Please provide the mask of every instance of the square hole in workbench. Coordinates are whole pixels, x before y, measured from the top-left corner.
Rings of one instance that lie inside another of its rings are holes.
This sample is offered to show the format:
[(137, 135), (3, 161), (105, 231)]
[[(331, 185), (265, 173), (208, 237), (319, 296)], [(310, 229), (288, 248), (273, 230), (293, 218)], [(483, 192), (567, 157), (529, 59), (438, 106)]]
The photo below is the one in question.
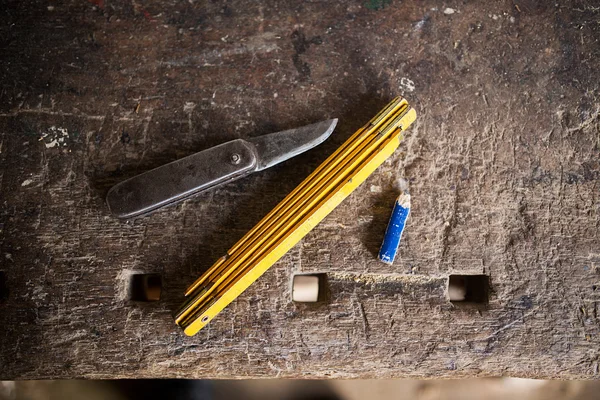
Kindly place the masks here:
[(448, 280), (447, 295), (447, 299), (454, 304), (460, 305), (465, 304), (487, 304), (489, 296), (489, 277), (486, 275), (450, 275)]
[(130, 277), (129, 298), (132, 301), (148, 302), (161, 300), (160, 299), (162, 288), (162, 279), (160, 274), (135, 274)]
[(310, 274), (294, 274), (292, 281), (292, 301), (303, 303), (317, 303), (326, 301), (328, 297), (327, 275), (324, 273), (316, 273)]
[(5, 272), (1, 271), (0, 272), (0, 303), (5, 301), (8, 297), (8, 289), (7, 280)]

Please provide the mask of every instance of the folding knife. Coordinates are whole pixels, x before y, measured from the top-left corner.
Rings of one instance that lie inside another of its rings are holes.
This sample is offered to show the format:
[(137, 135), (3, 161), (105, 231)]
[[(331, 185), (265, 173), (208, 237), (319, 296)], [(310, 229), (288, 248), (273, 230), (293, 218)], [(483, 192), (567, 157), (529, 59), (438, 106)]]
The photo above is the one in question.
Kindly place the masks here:
[(338, 119), (332, 119), (302, 127), (246, 139), (236, 139), (197, 153), (146, 172), (124, 181), (112, 187), (107, 194), (106, 201), (110, 210), (116, 217), (126, 219), (144, 215), (161, 207), (181, 201), (195, 194), (217, 186), (246, 176), (252, 173), (266, 169), (317, 146), (329, 137), (337, 123)]
[(416, 120), (416, 112), (403, 97), (397, 97), (379, 113), (353, 135), (239, 241), (186, 290), (187, 300), (176, 313), (175, 322), (184, 329), (185, 334), (194, 335), (214, 318), (334, 209), (380, 165), (393, 153), (403, 139), (402, 133)]

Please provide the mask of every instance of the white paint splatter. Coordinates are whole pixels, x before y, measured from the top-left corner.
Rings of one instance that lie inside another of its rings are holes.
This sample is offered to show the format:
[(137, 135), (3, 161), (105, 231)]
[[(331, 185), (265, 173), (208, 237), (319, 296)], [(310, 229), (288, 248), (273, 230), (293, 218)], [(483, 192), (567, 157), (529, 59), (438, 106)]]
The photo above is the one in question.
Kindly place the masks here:
[(56, 140), (54, 140), (48, 143), (45, 143), (46, 148), (52, 148), (56, 146), (57, 144), (58, 146), (58, 141)]
[(447, 9), (446, 7), (443, 11), (443, 13), (446, 15), (451, 15), (455, 13), (456, 11), (455, 9), (447, 7)]
[(401, 87), (402, 87), (407, 90), (407, 91), (412, 92), (415, 90), (415, 84), (411, 79), (404, 77), (402, 77), (400, 83)]
[(59, 127), (52, 126), (44, 133), (43, 133), (39, 140), (45, 142), (46, 148), (52, 148), (58, 146), (64, 147), (68, 145), (67, 140), (69, 136), (67, 129)]
[(415, 24), (414, 31), (417, 31), (423, 28), (427, 20), (424, 18)]
[(22, 182), (21, 186), (24, 187), (29, 185), (34, 182), (33, 181), (32, 179), (26, 179), (26, 180)]
[(196, 105), (194, 102), (186, 102), (183, 107), (183, 111), (187, 113), (191, 112), (195, 109)]

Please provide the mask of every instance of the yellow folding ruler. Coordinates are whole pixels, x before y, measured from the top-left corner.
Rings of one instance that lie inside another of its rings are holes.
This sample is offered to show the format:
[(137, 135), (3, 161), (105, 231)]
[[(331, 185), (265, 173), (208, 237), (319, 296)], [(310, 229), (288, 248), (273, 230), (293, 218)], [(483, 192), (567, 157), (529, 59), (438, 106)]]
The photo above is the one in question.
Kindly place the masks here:
[(246, 289), (298, 242), (338, 205), (384, 161), (394, 152), (403, 138), (402, 133), (416, 118), (416, 113), (403, 98), (397, 97), (352, 136), (297, 187), (195, 282), (186, 291), (187, 300), (175, 315), (176, 323), (182, 327), (187, 335), (194, 335)]

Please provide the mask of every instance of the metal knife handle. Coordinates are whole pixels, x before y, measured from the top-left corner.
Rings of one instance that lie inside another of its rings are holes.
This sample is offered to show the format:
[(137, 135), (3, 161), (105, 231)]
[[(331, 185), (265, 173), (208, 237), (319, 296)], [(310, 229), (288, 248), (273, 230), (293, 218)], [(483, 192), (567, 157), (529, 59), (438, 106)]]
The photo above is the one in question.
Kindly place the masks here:
[(130, 218), (145, 214), (165, 205), (177, 202), (197, 193), (239, 178), (253, 172), (257, 166), (257, 157), (254, 145), (242, 139), (237, 139), (194, 154), (141, 174), (120, 183), (111, 188), (107, 195), (106, 201), (111, 212), (119, 218)]

